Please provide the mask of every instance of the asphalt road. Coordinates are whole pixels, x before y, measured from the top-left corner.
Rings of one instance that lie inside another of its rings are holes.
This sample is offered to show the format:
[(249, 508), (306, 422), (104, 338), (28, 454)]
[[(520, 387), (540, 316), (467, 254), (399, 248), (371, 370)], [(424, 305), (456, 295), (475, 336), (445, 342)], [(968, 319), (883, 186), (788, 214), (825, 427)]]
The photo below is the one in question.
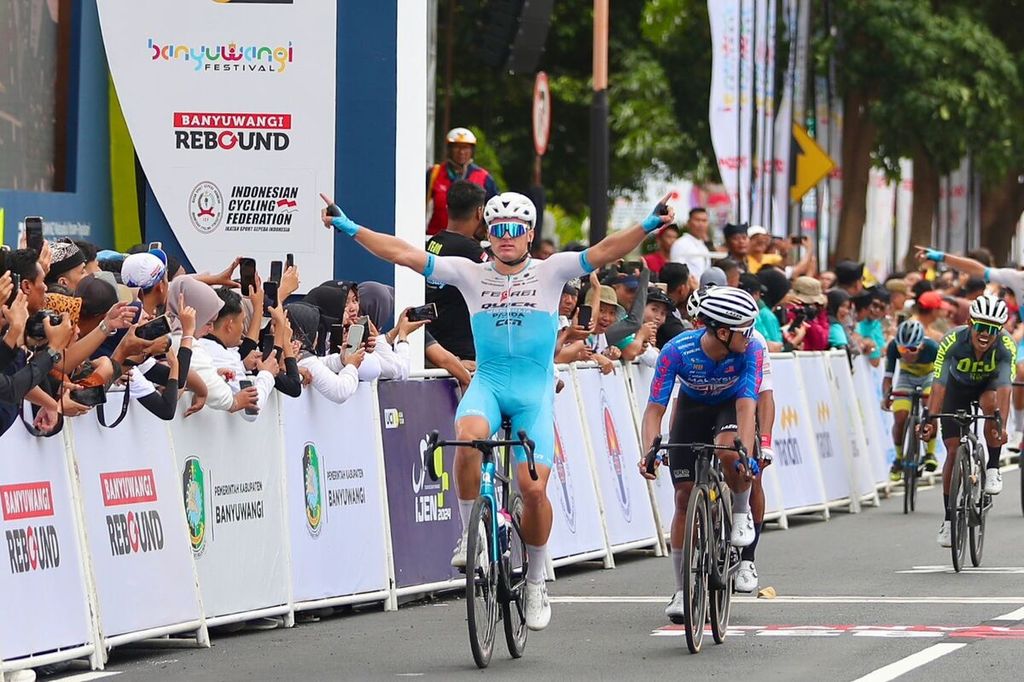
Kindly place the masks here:
[[(211, 649), (125, 648), (114, 650), (108, 669), (116, 682), (142, 681), (395, 679), (399, 677), (558, 680), (648, 679), (672, 676), (720, 679), (797, 680), (855, 680), (891, 664), (911, 669), (900, 680), (1020, 680), (1020, 652), (1024, 650), (1024, 520), (1020, 508), (1020, 478), (1016, 469), (1004, 473), (1005, 488), (989, 518), (983, 568), (953, 574), (949, 552), (934, 542), (941, 517), (941, 494), (935, 487), (920, 491), (917, 513), (904, 517), (899, 495), (856, 515), (836, 513), (830, 522), (797, 519), (788, 530), (765, 533), (757, 555), (762, 587), (773, 586), (778, 596), (773, 599), (741, 598), (734, 602), (731, 633), (723, 645), (715, 646), (708, 633), (702, 653), (690, 656), (680, 629), (670, 627), (662, 612), (672, 587), (669, 560), (642, 551), (617, 555), (618, 568), (604, 571), (598, 563), (560, 569), (557, 581), (549, 584), (554, 612), (549, 630), (530, 634), (525, 657), (512, 661), (499, 646), (487, 672), (476, 670), (467, 642), (464, 600), (452, 596), (406, 604), (396, 613), (385, 613), (375, 606), (287, 629), (216, 636)], [(882, 670), (868, 680), (896, 679)], [(69, 681), (86, 679), (81, 673), (65, 677)]]

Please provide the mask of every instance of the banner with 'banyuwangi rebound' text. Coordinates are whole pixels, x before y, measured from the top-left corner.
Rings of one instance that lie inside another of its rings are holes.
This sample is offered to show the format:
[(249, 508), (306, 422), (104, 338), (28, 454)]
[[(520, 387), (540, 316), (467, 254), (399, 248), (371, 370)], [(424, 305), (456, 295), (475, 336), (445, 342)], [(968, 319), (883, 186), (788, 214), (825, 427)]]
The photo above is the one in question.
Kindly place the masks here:
[(226, 3), (209, 0), (182, 0), (154, 3), (131, 0), (98, 0), (104, 45), (119, 101), (140, 161), (157, 200), (187, 258), (197, 270), (219, 271), (237, 255), (254, 257), (265, 274), (271, 260), (283, 260), (286, 253), (293, 253), (307, 283), (333, 278), (333, 237), (319, 222), (320, 192), (333, 194), (335, 122), (336, 4), (331, 2), (272, 2)]

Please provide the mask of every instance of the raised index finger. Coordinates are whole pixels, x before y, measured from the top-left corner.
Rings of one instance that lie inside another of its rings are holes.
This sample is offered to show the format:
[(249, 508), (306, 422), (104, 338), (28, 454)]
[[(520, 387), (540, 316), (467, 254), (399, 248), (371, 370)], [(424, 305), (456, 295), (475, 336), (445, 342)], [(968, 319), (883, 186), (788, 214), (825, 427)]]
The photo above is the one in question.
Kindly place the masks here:
[(334, 201), (325, 194), (321, 192), (320, 195), (324, 202), (328, 205), (332, 204), (333, 202)]
[(673, 192), (672, 190), (669, 190), (666, 194), (661, 200), (660, 203), (663, 204), (667, 204), (670, 199), (672, 198)]

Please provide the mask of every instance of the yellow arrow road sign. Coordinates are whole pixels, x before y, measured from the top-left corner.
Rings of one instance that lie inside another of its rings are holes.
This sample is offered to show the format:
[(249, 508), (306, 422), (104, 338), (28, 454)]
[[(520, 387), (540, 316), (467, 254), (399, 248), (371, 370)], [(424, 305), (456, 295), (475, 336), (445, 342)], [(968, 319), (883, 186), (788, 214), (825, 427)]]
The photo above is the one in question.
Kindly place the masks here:
[(834, 168), (835, 163), (821, 147), (809, 136), (804, 128), (794, 123), (792, 132), (793, 140), (799, 148), (799, 153), (795, 155), (795, 167), (796, 171), (794, 184), (790, 188), (790, 199), (795, 202), (799, 200)]

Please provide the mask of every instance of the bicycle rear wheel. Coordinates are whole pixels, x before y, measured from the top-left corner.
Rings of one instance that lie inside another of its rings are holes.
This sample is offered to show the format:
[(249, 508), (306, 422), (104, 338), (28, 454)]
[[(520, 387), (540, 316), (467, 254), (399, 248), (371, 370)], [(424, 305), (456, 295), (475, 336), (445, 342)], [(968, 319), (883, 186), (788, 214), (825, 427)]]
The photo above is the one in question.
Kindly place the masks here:
[[(983, 492), (985, 484), (984, 451), (974, 453), (978, 469), (978, 480), (975, 485), (971, 499), (969, 530), (969, 543), (971, 562), (974, 567), (980, 566), (984, 547), (985, 527), (989, 497)], [(977, 447), (981, 449), (980, 443)]]
[(691, 653), (699, 653), (702, 643), (708, 605), (708, 591), (710, 575), (708, 552), (708, 540), (709, 534), (707, 508), (707, 489), (703, 486), (695, 486), (689, 500), (686, 521), (686, 528), (683, 549), (683, 581), (685, 608), (685, 635), (687, 646)]
[(965, 551), (967, 542), (969, 508), (972, 503), (972, 483), (970, 479), (970, 454), (964, 445), (960, 445), (957, 450), (950, 484), (949, 507), (951, 526), (951, 551), (954, 570), (959, 573), (964, 565)]
[(507, 558), (503, 559), (503, 569), (505, 588), (501, 606), (506, 640), (510, 655), (514, 658), (521, 657), (525, 649), (528, 630), (525, 617), (525, 607), (527, 564), (526, 544), (521, 535), (521, 526), (524, 509), (523, 497), (517, 492), (512, 492), (507, 507), (512, 520), (509, 530), (509, 547)]
[(714, 578), (709, 601), (711, 625), (713, 638), (716, 644), (722, 644), (727, 634), (729, 621), (734, 580), (733, 563), (733, 549), (731, 545), (731, 494), (727, 486), (722, 482), (715, 491), (714, 500), (710, 502), (711, 510), (711, 527), (712, 533), (709, 544), (711, 548)]
[(1024, 514), (1024, 453), (1018, 453), (1018, 463), (1021, 474), (1020, 486), (1020, 490), (1021, 508), (1022, 514)]
[(904, 483), (905, 487), (904, 506), (904, 513), (907, 514), (916, 509), (916, 493), (920, 463), (920, 443), (916, 434), (917, 418), (912, 417), (907, 424), (906, 444), (904, 450)]
[(497, 598), (499, 574), (498, 563), (492, 560), (492, 549), (497, 539), (494, 537), (492, 504), (489, 498), (481, 496), (476, 499), (470, 518), (467, 546), (466, 588), (467, 618), (471, 648), (475, 662), (481, 668), (487, 667), (491, 659), (498, 617), (498, 602)]

